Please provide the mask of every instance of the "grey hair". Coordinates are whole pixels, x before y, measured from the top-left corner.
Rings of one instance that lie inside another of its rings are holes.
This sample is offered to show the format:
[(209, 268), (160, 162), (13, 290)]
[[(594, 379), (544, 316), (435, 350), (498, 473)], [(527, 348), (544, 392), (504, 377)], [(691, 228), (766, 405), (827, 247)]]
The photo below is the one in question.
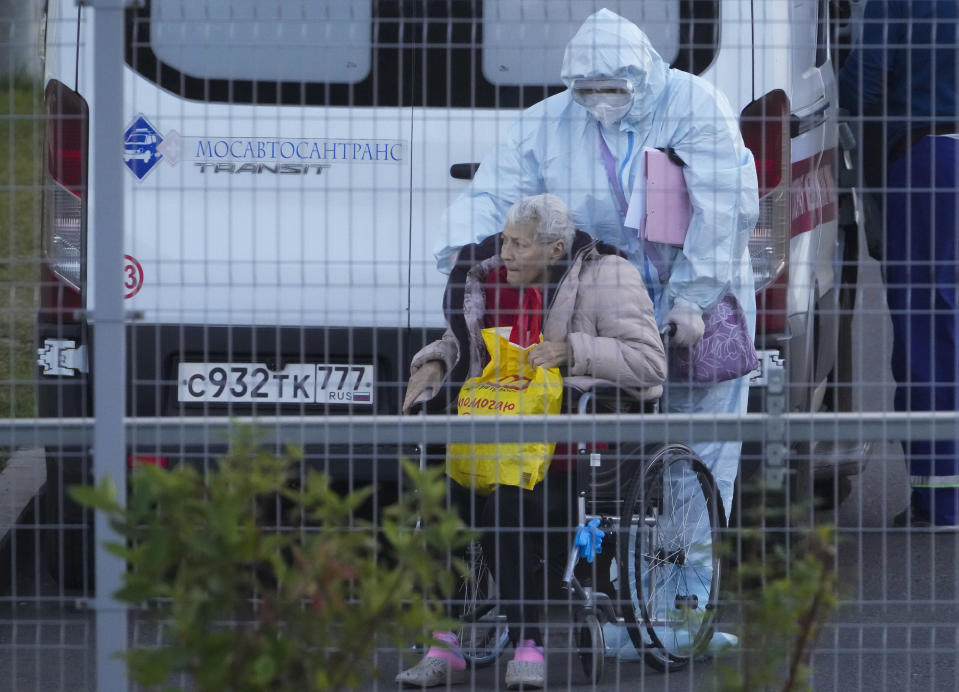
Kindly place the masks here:
[(559, 197), (546, 193), (522, 198), (511, 206), (507, 213), (506, 222), (515, 226), (520, 225), (532, 225), (535, 229), (535, 238), (536, 242), (544, 245), (559, 240), (565, 241), (567, 249), (571, 248), (575, 230), (568, 208)]

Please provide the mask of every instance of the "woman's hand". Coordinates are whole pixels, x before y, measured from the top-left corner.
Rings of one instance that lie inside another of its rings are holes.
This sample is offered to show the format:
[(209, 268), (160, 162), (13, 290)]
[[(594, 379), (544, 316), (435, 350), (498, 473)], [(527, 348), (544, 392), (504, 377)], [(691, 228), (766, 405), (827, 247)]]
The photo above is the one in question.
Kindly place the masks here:
[(430, 360), (423, 364), (416, 372), (411, 375), (404, 400), (402, 410), (404, 414), (408, 414), (413, 405), (427, 401), (436, 394), (442, 382), (445, 372), (445, 367), (440, 361)]
[(531, 348), (528, 353), (528, 363), (533, 367), (543, 367), (548, 369), (565, 365), (569, 363), (571, 357), (569, 344), (565, 342), (551, 342), (547, 341), (536, 345)]

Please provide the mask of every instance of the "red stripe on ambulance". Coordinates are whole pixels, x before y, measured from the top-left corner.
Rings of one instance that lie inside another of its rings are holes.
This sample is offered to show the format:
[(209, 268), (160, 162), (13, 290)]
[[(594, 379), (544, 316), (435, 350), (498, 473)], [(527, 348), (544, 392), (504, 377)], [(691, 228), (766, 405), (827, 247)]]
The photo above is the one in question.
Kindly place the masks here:
[(792, 237), (811, 230), (825, 223), (833, 221), (837, 218), (838, 203), (834, 171), (835, 149), (830, 149), (821, 153), (793, 163), (791, 167), (790, 201), (791, 221), (790, 225)]

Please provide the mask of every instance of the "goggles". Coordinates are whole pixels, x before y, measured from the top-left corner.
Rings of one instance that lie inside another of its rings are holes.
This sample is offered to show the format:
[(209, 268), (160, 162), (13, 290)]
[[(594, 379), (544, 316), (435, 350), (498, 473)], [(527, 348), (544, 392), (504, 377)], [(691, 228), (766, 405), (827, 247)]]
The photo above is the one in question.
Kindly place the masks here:
[(573, 100), (579, 104), (588, 108), (599, 102), (606, 104), (612, 107), (621, 107), (632, 103), (633, 95), (633, 85), (626, 79), (585, 79), (581, 78), (573, 80), (571, 87)]

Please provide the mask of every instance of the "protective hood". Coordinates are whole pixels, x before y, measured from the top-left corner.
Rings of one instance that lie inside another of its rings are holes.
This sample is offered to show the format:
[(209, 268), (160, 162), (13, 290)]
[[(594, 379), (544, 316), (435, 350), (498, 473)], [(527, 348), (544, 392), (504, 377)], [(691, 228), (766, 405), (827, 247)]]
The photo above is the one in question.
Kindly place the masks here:
[(646, 35), (633, 23), (607, 9), (603, 9), (588, 17), (566, 47), (561, 75), (563, 81), (569, 88), (575, 78), (625, 77), (632, 83), (634, 90), (633, 106), (624, 119), (636, 123), (642, 121), (654, 108), (666, 86), (668, 66), (654, 48)]

